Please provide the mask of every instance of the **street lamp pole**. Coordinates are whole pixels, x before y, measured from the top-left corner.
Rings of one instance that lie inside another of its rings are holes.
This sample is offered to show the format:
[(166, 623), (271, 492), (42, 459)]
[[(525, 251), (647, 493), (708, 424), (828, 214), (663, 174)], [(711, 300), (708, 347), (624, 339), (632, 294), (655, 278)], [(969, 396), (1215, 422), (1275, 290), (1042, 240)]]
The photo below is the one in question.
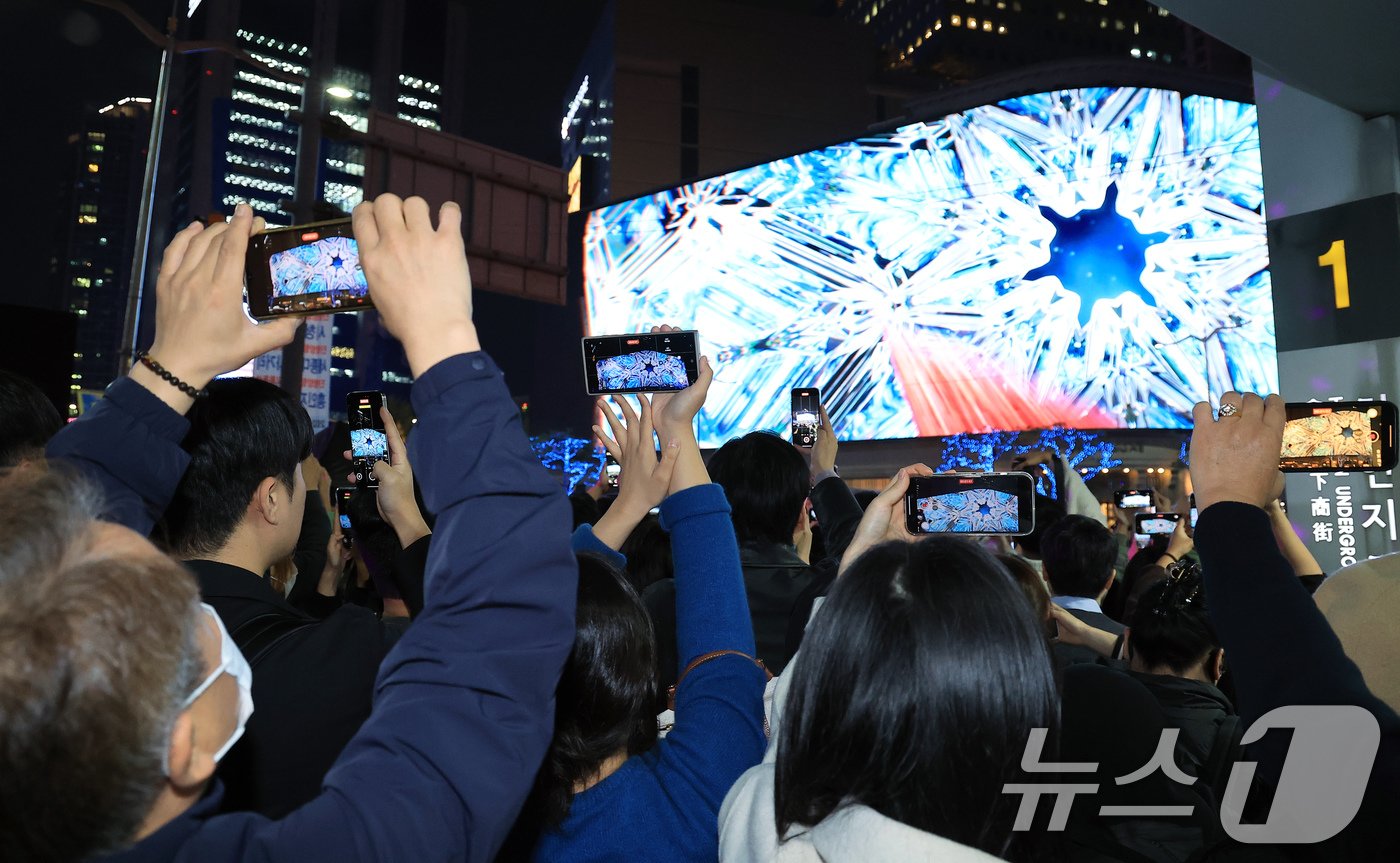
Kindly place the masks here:
[(135, 343), (139, 333), (141, 304), (146, 281), (155, 186), (168, 109), (168, 97), (176, 45), (176, 32), (178, 21), (178, 0), (176, 0), (168, 17), (157, 89), (151, 112), (151, 127), (134, 243), (128, 295), (118, 362), (120, 373), (129, 372), (134, 360)]

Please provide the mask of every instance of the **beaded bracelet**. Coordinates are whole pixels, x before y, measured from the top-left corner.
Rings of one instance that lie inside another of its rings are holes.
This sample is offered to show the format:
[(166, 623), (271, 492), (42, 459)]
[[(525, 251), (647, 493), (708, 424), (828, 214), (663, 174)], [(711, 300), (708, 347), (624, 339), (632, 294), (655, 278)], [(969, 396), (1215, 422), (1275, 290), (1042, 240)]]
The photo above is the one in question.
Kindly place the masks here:
[(159, 377), (189, 396), (196, 399), (207, 397), (208, 393), (206, 389), (198, 389), (180, 379), (151, 357), (147, 351), (138, 351), (135, 356), (137, 360), (148, 368)]

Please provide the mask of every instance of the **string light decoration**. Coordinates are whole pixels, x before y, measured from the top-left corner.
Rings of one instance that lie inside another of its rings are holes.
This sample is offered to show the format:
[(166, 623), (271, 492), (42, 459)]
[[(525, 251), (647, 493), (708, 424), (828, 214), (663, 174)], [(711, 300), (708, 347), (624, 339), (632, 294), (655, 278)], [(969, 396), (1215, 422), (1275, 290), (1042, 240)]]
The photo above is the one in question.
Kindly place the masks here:
[(563, 432), (549, 436), (531, 436), (530, 443), (536, 457), (545, 468), (560, 475), (568, 495), (580, 488), (586, 489), (597, 483), (603, 470), (605, 454), (595, 449), (596, 445), (593, 440), (573, 437)]
[[(1052, 427), (1041, 431), (1033, 441), (1025, 442), (1019, 432), (995, 432), (980, 434), (962, 434), (944, 438), (940, 464), (936, 470), (942, 472), (956, 469), (991, 470), (997, 458), (1006, 454), (1017, 456), (1040, 451), (1049, 451), (1064, 458), (1070, 468), (1088, 477), (1121, 465), (1122, 460), (1114, 456), (1115, 447), (1111, 442), (1091, 432), (1063, 427)], [(1053, 473), (1044, 473), (1037, 480), (1037, 492), (1053, 497), (1058, 496)]]

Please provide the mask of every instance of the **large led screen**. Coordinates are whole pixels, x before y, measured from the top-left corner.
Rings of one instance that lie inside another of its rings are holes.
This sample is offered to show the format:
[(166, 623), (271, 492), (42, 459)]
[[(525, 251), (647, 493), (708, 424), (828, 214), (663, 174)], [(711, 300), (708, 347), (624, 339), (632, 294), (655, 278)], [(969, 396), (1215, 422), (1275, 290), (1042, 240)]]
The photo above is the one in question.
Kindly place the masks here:
[(718, 374), (700, 423), (701, 444), (713, 446), (754, 429), (786, 430), (792, 387), (817, 386), (843, 439), (880, 439), (1061, 426), (1099, 428), (1187, 428), (1193, 403), (1228, 388), (1275, 392), (1277, 379), (1256, 111), (1253, 105), (1153, 88), (1062, 90), (1008, 100), (609, 206), (589, 214), (585, 239), (588, 328), (593, 335), (626, 333), (664, 322), (695, 329)]

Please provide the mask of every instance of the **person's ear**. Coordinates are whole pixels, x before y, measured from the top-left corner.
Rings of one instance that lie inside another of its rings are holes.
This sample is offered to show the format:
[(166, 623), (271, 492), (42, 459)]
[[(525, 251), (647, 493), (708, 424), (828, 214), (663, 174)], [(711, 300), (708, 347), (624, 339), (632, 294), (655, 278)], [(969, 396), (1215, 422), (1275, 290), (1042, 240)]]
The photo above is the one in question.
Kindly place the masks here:
[(276, 477), (269, 476), (264, 478), (258, 485), (254, 494), (253, 506), (256, 513), (268, 524), (277, 525), (285, 518), (287, 506), (282, 499), (286, 494), (286, 490), (281, 480)]
[(1223, 648), (1218, 648), (1207, 660), (1207, 669), (1208, 675), (1214, 682), (1218, 683), (1224, 672), (1224, 652)]
[(213, 776), (215, 764), (208, 754), (200, 751), (195, 744), (195, 729), (192, 713), (185, 709), (177, 717), (168, 740), (168, 780), (178, 791), (187, 792), (199, 789)]

